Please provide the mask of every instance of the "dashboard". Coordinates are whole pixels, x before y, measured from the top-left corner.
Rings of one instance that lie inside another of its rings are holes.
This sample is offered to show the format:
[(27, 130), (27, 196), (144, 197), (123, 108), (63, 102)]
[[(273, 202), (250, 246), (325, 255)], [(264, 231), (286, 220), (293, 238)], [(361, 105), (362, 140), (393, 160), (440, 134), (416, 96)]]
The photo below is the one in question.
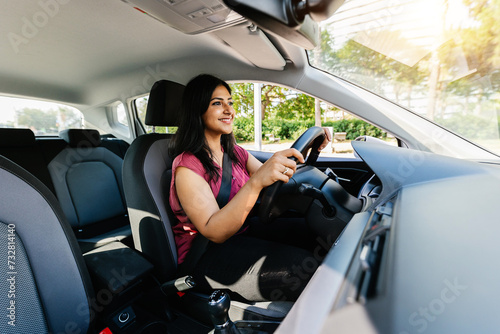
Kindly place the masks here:
[(371, 205), (353, 217), (292, 309), (278, 329), (276, 333), (353, 333), (445, 333), (496, 332), (498, 328), (496, 321), (496, 311), (500, 305), (500, 272), (495, 261), (500, 255), (498, 240), (500, 233), (498, 202), (500, 195), (500, 169), (498, 165), (463, 160), (370, 142), (353, 142), (354, 149), (378, 177), (382, 185), (379, 197), (373, 196)]

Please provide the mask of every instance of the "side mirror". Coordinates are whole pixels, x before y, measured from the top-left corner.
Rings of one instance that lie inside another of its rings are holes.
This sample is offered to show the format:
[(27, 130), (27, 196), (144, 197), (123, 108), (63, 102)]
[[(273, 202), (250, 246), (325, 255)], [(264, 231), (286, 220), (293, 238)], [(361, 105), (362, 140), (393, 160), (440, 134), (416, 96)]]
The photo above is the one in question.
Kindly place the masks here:
[(318, 22), (330, 17), (346, 0), (224, 0), (225, 4), (233, 10), (253, 22), (265, 31), (279, 36), (289, 41), (306, 49), (312, 49), (318, 45), (320, 40)]

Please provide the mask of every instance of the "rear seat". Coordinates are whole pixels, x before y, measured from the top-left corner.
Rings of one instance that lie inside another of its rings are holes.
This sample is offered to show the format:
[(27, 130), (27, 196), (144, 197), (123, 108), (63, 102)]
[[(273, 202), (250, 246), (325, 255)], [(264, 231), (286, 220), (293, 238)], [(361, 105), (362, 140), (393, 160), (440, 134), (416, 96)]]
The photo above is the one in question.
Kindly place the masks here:
[(15, 162), (30, 172), (44, 183), (56, 194), (63, 210), (72, 226), (79, 241), (83, 252), (116, 240), (131, 244), (131, 234), (123, 192), (121, 173), (123, 157), (128, 146), (125, 142), (111, 138), (101, 139), (97, 130), (88, 130), (72, 129), (61, 132), (61, 138), (50, 138), (36, 139), (32, 131), (28, 129), (0, 129), (0, 154)]
[(55, 194), (51, 178), (47, 168), (47, 163), (42, 152), (36, 142), (34, 133), (29, 129), (7, 128), (0, 128), (0, 154), (19, 165), (25, 169), (41, 181)]
[(69, 145), (56, 155), (48, 165), (55, 191), (62, 208), (74, 230), (84, 252), (91, 249), (113, 241), (121, 241), (131, 236), (131, 232), (127, 214), (127, 209), (123, 193), (122, 178), (122, 169), (123, 159), (109, 150), (101, 146), (101, 139), (98, 131), (92, 130), (71, 129), (62, 131), (60, 135)]

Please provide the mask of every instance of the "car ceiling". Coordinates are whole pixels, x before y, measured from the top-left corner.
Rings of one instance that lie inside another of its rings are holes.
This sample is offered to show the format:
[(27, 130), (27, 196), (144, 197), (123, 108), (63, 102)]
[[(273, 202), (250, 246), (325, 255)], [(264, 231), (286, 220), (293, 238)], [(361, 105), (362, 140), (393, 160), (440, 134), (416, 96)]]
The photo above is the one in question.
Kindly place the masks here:
[[(3, 1), (2, 18), (0, 26), (0, 33), (3, 37), (0, 41), (0, 92), (9, 95), (21, 95), (61, 101), (76, 105), (95, 105), (108, 102), (112, 98), (123, 98), (147, 92), (155, 80), (163, 76), (183, 83), (198, 73), (205, 71), (220, 75), (227, 80), (236, 79), (269, 78), (271, 74), (280, 71), (265, 69), (260, 70), (252, 63), (251, 48), (235, 50), (222, 40), (237, 30), (233, 27), (220, 32), (192, 35), (183, 33), (135, 9), (131, 5), (119, 0), (100, 1), (96, 0), (76, 1), (60, 0), (24, 1)], [(304, 62), (305, 54), (303, 50), (271, 37), (289, 63), (294, 53), (298, 63)], [(51, 4), (50, 11), (42, 9), (42, 3)], [(238, 77), (231, 77), (234, 68), (238, 68)]]

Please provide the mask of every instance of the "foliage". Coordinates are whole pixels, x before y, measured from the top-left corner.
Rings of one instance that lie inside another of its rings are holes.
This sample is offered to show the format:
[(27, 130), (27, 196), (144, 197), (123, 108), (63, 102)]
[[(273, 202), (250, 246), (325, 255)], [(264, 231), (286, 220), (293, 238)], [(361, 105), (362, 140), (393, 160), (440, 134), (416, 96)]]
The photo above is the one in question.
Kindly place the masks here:
[(489, 119), (469, 114), (462, 114), (456, 113), (447, 118), (438, 119), (437, 121), (444, 126), (449, 129), (467, 138), (474, 140), (494, 139), (498, 139), (498, 132), (500, 129), (500, 125), (492, 126), (494, 124)]
[[(268, 85), (262, 85), (262, 92), (262, 139), (266, 141), (266, 134), (285, 140), (295, 140), (306, 130), (314, 125), (314, 119), (315, 99), (307, 94), (300, 93), (282, 86)], [(233, 129), (237, 141), (254, 141), (254, 128), (253, 105), (254, 101), (253, 84), (247, 83), (231, 84), (233, 102), (233, 106), (237, 112)], [(361, 135), (369, 135), (381, 138), (385, 134), (379, 129), (361, 120), (353, 118), (334, 121), (324, 122), (322, 126), (333, 126), (335, 132), (347, 132), (347, 139), (354, 139)]]
[[(350, 80), (370, 89), (379, 94), (384, 94), (384, 86), (385, 82), (389, 81), (393, 83), (392, 89), (394, 94), (395, 101), (399, 103), (402, 99), (402, 94), (406, 93), (406, 98), (409, 99), (412, 92), (412, 86), (422, 83), (428, 74), (426, 73), (425, 69), (417, 65), (411, 67), (396, 60), (373, 50), (351, 39), (348, 40), (341, 48), (336, 50), (333, 48), (334, 40), (327, 30), (323, 30), (321, 34), (322, 41), (318, 49), (311, 52), (311, 62), (315, 65), (325, 69), (330, 72), (337, 74), (346, 79)], [(385, 36), (395, 41), (399, 46), (412, 47), (406, 40), (401, 37), (399, 33), (392, 31), (381, 31)]]
[(46, 134), (48, 133), (57, 134), (60, 130), (70, 128), (81, 128), (82, 124), (82, 117), (80, 113), (70, 108), (60, 107), (56, 110), (52, 109), (48, 110), (43, 110), (32, 108), (26, 108), (16, 111), (16, 118), (19, 127), (25, 127), (30, 128), (37, 134)]
[(135, 100), (135, 106), (137, 111), (137, 115), (138, 117), (143, 123), (144, 125), (146, 115), (148, 100), (149, 100), (149, 96), (145, 96)]
[[(306, 118), (314, 118), (314, 109), (315, 99), (307, 94), (300, 93), (282, 86), (263, 84), (261, 87), (261, 119), (272, 118), (276, 117), (283, 119)], [(231, 84), (233, 102), (233, 106), (239, 116), (253, 118), (254, 112), (254, 97), (253, 84), (249, 83), (239, 83), (235, 84)]]
[(245, 141), (253, 141), (254, 139), (254, 123), (253, 119), (246, 117), (236, 117), (234, 120), (233, 130), (235, 137), (238, 142)]
[(29, 108), (24, 108), (16, 112), (17, 122), (20, 127), (29, 127), (37, 131), (46, 131), (50, 130), (51, 132), (55, 131), (57, 122), (57, 112), (54, 110), (45, 111), (37, 109)]
[(233, 104), (234, 109), (237, 110), (240, 115), (245, 116), (253, 116), (254, 100), (253, 83), (238, 83), (236, 84), (230, 84), (232, 92)]
[[(310, 62), (314, 65), (352, 81), (408, 107), (437, 121), (443, 120), (442, 114), (458, 112), (475, 114), (477, 108), (493, 110), (498, 109), (498, 99), (493, 107), (488, 102), (500, 89), (499, 71), (500, 65), (500, 19), (500, 0), (461, 0), (462, 4), (445, 1), (442, 4), (442, 27), (436, 26), (436, 42), (443, 43), (431, 45), (428, 54), (411, 67), (394, 60), (399, 59), (404, 62), (408, 50), (415, 50), (419, 43), (417, 26), (405, 34), (397, 31), (391, 23), (398, 18), (391, 8), (383, 8), (371, 14), (372, 19), (367, 19), (365, 27), (376, 27), (376, 29), (360, 30), (356, 26), (352, 28), (351, 34), (339, 35), (335, 41), (332, 34), (336, 26), (334, 20), (321, 31), (321, 42), (318, 48), (309, 52)], [(400, 11), (410, 10), (414, 4), (410, 2), (406, 4), (401, 4)], [(462, 8), (466, 14), (454, 19), (456, 8)], [(383, 45), (378, 44), (369, 38), (372, 33)], [(464, 106), (460, 111), (455, 108), (457, 104)], [(383, 50), (380, 54), (370, 48)], [(409, 34), (414, 34), (415, 38), (408, 39)], [(407, 64), (413, 64), (414, 59)]]
[(314, 125), (314, 119), (309, 118), (304, 120), (271, 119), (263, 121), (262, 126), (262, 131), (264, 137), (267, 134), (271, 134), (282, 139), (296, 139), (306, 130)]
[(353, 140), (359, 136), (366, 135), (378, 138), (385, 138), (387, 134), (377, 127), (366, 122), (360, 119), (353, 119), (346, 119), (338, 121), (329, 122), (325, 122), (322, 126), (333, 127), (333, 132), (346, 132), (346, 139)]
[[(271, 134), (277, 138), (295, 140), (306, 130), (314, 125), (314, 119), (300, 120), (293, 120), (265, 119), (262, 124), (262, 139), (266, 140), (266, 134)], [(346, 139), (352, 140), (361, 135), (367, 135), (379, 138), (386, 138), (386, 133), (374, 126), (362, 120), (353, 118), (336, 121), (329, 121), (322, 124), (325, 127), (333, 127), (333, 132), (347, 132)], [(253, 119), (242, 117), (237, 117), (233, 127), (235, 136), (238, 142), (245, 141), (254, 141), (254, 126)]]

